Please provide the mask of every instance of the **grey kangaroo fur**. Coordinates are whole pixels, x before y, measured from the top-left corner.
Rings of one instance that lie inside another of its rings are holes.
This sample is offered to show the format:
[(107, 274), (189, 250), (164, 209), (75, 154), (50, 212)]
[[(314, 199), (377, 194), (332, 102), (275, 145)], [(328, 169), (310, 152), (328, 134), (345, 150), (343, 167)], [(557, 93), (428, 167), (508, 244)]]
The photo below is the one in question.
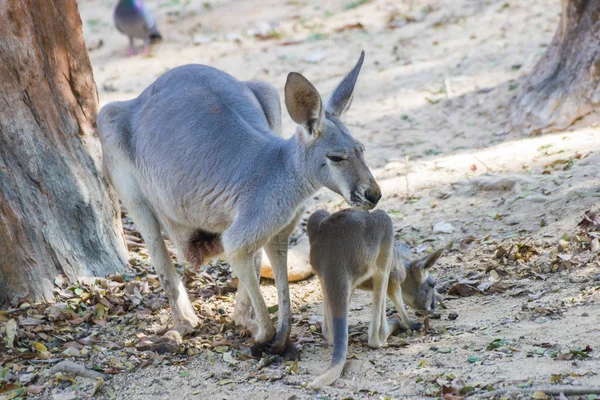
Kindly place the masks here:
[[(100, 111), (97, 122), (104, 155), (104, 164), (113, 185), (147, 244), (156, 271), (168, 297), (176, 331), (186, 333), (198, 324), (198, 318), (167, 252), (161, 233), (162, 228), (175, 244), (180, 257), (194, 264), (201, 264), (210, 258), (226, 258), (241, 282), (236, 308), (236, 322), (244, 324), (251, 330), (258, 348), (271, 342), (271, 352), (283, 352), (289, 339), (291, 315), (287, 268), (288, 238), (303, 210), (303, 202), (323, 186), (342, 195), (351, 206), (372, 209), (381, 197), (381, 192), (363, 158), (363, 147), (350, 134), (340, 119), (350, 104), (355, 83), (364, 59), (364, 51), (357, 64), (336, 88), (327, 103), (323, 103), (317, 90), (304, 76), (293, 72), (288, 75), (285, 87), (285, 103), (291, 117), (297, 124), (296, 133), (288, 140), (281, 138), (281, 113), (279, 96), (272, 86), (263, 82), (241, 82), (226, 73), (205, 65), (186, 65), (172, 69), (160, 77), (133, 100), (107, 104)], [(263, 246), (273, 266), (278, 295), (279, 317), (277, 335), (260, 290), (258, 253)], [(253, 313), (256, 319), (243, 318)]]
[(333, 345), (333, 358), (329, 368), (309, 385), (313, 390), (332, 383), (342, 374), (346, 358), (348, 345), (348, 307), (353, 292), (356, 288), (373, 291), (371, 319), (368, 332), (368, 346), (375, 348), (385, 345), (390, 334), (400, 327), (398, 321), (386, 321), (386, 294), (393, 302), (399, 314), (404, 328), (414, 328), (419, 325), (410, 321), (404, 307), (404, 301), (416, 309), (428, 312), (436, 308), (435, 281), (428, 272), (444, 250), (438, 250), (420, 259), (410, 261), (410, 251), (407, 246), (401, 243), (394, 244), (394, 233), (392, 221), (385, 211), (343, 210), (333, 214), (320, 209), (309, 217), (307, 228), (310, 244), (310, 262), (321, 283), (324, 307), (323, 334), (329, 343)]

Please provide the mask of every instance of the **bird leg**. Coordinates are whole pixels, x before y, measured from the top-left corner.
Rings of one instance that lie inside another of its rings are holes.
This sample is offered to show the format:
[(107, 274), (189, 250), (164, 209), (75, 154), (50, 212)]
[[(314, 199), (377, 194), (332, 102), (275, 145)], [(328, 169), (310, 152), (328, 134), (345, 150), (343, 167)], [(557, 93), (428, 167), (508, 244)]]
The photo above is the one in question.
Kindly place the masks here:
[(150, 44), (151, 42), (150, 35), (148, 35), (145, 40), (142, 55), (145, 56), (149, 56), (150, 54)]
[(129, 48), (127, 52), (127, 56), (132, 56), (136, 54), (135, 48), (134, 47), (133, 38), (131, 37), (128, 39), (130, 40), (130, 44)]

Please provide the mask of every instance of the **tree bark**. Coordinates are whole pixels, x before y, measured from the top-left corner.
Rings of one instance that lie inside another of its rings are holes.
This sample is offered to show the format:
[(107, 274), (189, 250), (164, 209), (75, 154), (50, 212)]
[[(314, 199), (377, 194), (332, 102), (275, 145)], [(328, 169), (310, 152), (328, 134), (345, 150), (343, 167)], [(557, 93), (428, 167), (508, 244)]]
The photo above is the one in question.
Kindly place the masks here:
[(95, 120), (98, 108), (97, 91), (82, 33), (82, 26), (76, 0), (0, 0), (0, 304), (15, 304), (23, 300), (34, 302), (52, 299), (53, 282), (57, 275), (64, 274), (72, 281), (81, 276), (99, 276), (122, 269), (127, 259), (115, 196), (106, 183), (101, 166), (101, 148), (95, 132)]
[(556, 33), (546, 52), (526, 79), (522, 89), (511, 104), (509, 123), (512, 127), (519, 128), (525, 132), (535, 134), (564, 129), (577, 120), (595, 111), (600, 103), (600, 42), (600, 0), (562, 0), (562, 13), (560, 23)]

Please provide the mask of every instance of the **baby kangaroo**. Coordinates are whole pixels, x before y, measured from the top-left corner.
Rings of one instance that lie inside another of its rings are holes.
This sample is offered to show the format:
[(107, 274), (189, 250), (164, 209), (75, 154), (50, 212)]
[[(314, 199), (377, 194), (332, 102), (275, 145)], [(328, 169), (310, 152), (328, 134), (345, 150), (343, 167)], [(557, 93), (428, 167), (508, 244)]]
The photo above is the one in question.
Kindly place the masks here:
[(313, 390), (332, 383), (342, 374), (346, 358), (348, 345), (348, 313), (350, 297), (356, 288), (373, 291), (371, 320), (368, 331), (368, 346), (375, 348), (385, 345), (388, 337), (400, 325), (396, 322), (386, 320), (386, 293), (396, 307), (405, 328), (415, 327), (406, 314), (404, 302), (419, 310), (430, 311), (436, 308), (435, 291), (435, 281), (428, 271), (442, 254), (441, 249), (418, 260), (409, 261), (410, 251), (407, 246), (399, 243), (394, 247), (394, 234), (392, 221), (385, 211), (343, 210), (333, 214), (320, 209), (308, 219), (307, 228), (310, 244), (310, 263), (321, 283), (324, 306), (323, 334), (329, 343), (333, 343), (333, 357), (330, 367), (309, 385)]

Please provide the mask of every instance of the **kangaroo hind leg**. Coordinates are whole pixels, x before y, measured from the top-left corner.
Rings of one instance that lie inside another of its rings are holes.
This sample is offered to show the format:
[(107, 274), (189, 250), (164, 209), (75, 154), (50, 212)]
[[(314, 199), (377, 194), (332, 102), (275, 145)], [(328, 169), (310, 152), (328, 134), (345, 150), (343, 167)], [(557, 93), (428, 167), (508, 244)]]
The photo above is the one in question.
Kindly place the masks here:
[(189, 299), (186, 291), (171, 260), (161, 233), (161, 227), (154, 213), (141, 192), (137, 183), (132, 174), (128, 174), (128, 168), (123, 164), (116, 174), (111, 174), (111, 180), (117, 191), (130, 216), (139, 230), (147, 246), (155, 269), (169, 301), (175, 328), (182, 335), (189, 333), (198, 325), (198, 318)]

